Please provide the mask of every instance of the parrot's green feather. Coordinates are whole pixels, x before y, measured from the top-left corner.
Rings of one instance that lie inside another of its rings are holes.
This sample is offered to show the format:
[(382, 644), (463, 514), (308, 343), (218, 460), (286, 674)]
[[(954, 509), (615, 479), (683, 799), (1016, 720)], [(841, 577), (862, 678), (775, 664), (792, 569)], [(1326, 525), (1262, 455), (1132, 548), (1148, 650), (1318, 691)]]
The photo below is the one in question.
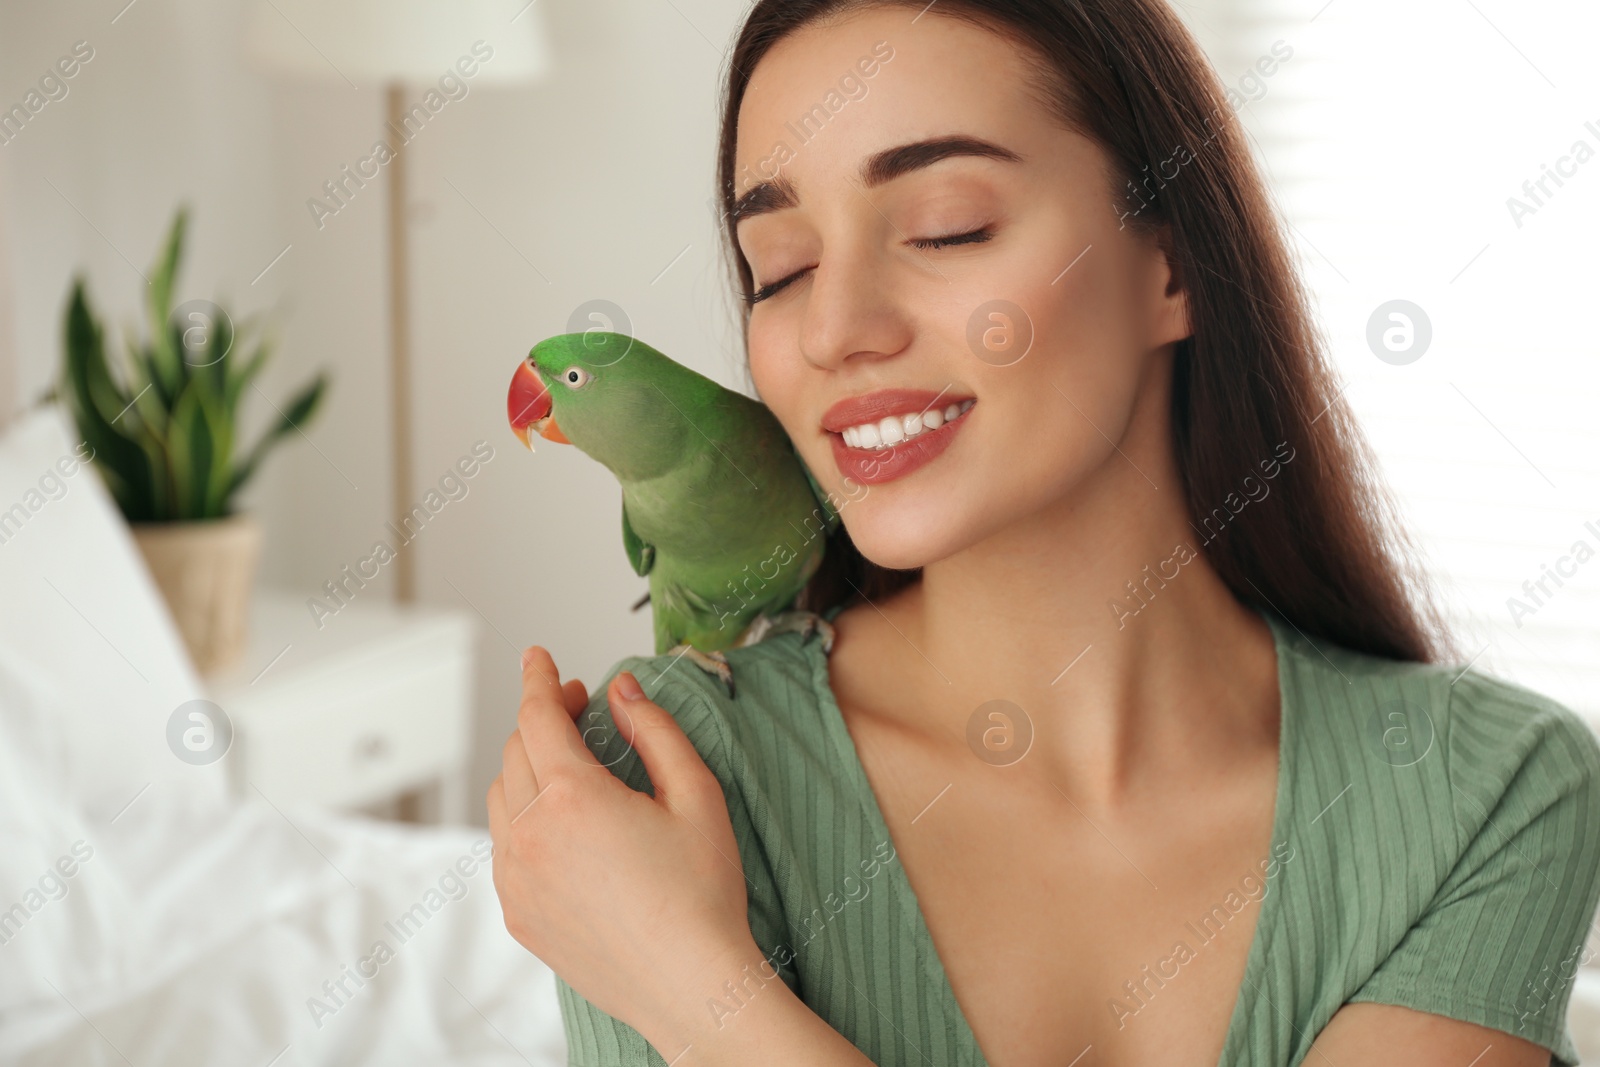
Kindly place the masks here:
[[(658, 585), (652, 583), (652, 603), (658, 655), (682, 642), (707, 651), (728, 647), (717, 643), (716, 638), (722, 636), (715, 627), (718, 614), (716, 605), (686, 584), (671, 582)], [(679, 628), (684, 624), (697, 628), (686, 631)]]
[(832, 504), (826, 493), (820, 486), (802, 459), (797, 454), (796, 458), (805, 476), (813, 495), (821, 507), (826, 517), (826, 529), (829, 534), (833, 533), (840, 523), (840, 518), (837, 510)]
[(622, 528), (625, 551), (636, 574), (640, 576), (648, 575), (653, 565), (655, 553), (654, 546), (643, 541), (634, 531), (628, 518), (625, 498), (622, 510)]

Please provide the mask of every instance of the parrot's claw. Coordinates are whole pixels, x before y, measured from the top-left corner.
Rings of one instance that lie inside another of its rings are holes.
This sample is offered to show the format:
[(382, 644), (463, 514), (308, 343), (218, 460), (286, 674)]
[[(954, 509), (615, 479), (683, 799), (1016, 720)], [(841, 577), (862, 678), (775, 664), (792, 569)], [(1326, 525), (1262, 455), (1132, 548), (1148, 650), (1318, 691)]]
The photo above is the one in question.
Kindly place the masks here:
[(735, 687), (731, 665), (728, 664), (725, 654), (721, 651), (705, 652), (685, 643), (681, 643), (668, 651), (674, 655), (681, 654), (705, 672), (713, 675), (723, 682), (731, 699), (735, 696)]
[(831, 653), (835, 638), (835, 626), (819, 614), (813, 612), (796, 610), (760, 617), (765, 623), (756, 639), (761, 640), (771, 635), (786, 632), (799, 632), (803, 643), (814, 634), (821, 634), (824, 655)]

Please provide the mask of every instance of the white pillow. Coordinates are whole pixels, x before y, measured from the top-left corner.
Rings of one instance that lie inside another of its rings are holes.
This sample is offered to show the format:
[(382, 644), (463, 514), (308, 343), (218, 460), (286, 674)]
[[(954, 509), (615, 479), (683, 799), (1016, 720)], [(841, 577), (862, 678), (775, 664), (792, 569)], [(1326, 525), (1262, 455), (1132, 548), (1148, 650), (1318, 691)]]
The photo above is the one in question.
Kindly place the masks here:
[(0, 841), (0, 952), (0, 1018), (13, 1009), (52, 1005), (60, 1000), (52, 985), (67, 997), (103, 983), (115, 973), (117, 932), (132, 915), (113, 870), (108, 865), (100, 833), (95, 832), (67, 799), (60, 770), (65, 751), (55, 731), (51, 711), (55, 697), (46, 678), (0, 644)]
[(167, 746), (167, 721), (180, 704), (206, 696), (165, 605), (86, 447), (80, 453), (78, 436), (69, 416), (56, 404), (26, 412), (0, 439), (0, 605), (0, 645), (39, 670), (59, 696), (57, 729), (65, 749), (55, 770), (65, 776), (66, 794), (85, 816), (108, 820), (144, 787), (183, 795), (189, 803), (207, 807), (226, 801), (228, 758), (200, 767), (180, 761)]

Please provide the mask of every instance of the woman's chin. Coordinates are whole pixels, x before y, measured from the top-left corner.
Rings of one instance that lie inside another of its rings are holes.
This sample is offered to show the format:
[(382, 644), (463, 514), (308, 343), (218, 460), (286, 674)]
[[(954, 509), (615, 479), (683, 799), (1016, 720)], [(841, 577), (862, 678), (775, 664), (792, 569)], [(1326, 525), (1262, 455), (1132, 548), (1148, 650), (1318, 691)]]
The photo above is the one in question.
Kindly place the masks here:
[(908, 570), (917, 569), (945, 558), (964, 547), (964, 543), (953, 537), (949, 528), (927, 531), (909, 530), (902, 528), (886, 528), (862, 530), (852, 527), (849, 532), (853, 543), (865, 558), (877, 566), (894, 570)]

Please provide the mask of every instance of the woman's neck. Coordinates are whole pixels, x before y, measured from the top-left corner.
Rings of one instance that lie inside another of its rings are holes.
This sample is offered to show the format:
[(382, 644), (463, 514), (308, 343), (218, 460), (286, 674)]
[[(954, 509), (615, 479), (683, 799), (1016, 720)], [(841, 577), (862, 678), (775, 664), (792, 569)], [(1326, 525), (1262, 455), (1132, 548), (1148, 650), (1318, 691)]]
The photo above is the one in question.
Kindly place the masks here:
[(1158, 452), (1141, 464), (1118, 453), (1072, 497), (944, 560), (924, 566), (920, 581), (860, 615), (876, 632), (870, 639), (884, 689), (868, 685), (874, 714), (887, 714), (945, 738), (963, 738), (971, 714), (986, 701), (1004, 698), (1024, 710), (1035, 733), (1030, 767), (1053, 781), (1074, 781), (1074, 799), (1107, 806), (1144, 776), (1181, 759), (1231, 757), (1243, 739), (1269, 743), (1277, 727), (1276, 663), (1270, 630), (1256, 613), (1238, 602), (1208, 561), (1175, 493), (1152, 491), (1152, 485), (1178, 486), (1176, 470), (1164, 469)]

